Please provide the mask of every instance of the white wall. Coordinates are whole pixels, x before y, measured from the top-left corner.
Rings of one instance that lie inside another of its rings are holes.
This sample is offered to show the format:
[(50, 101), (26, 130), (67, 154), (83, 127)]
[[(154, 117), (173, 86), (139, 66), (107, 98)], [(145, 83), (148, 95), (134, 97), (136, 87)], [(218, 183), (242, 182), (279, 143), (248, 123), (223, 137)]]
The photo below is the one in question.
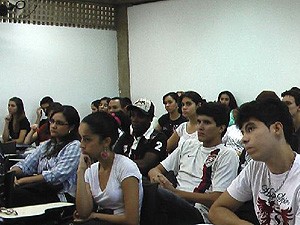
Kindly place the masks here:
[(300, 0), (268, 0), (264, 1), (258, 0), (231, 0), (227, 1), (219, 0), (170, 0), (163, 2), (159, 2), (131, 7), (128, 11), (129, 21), (130, 64), (131, 74), (131, 88), (132, 98), (146, 97), (152, 99), (156, 103), (158, 116), (164, 113), (161, 97), (169, 91), (186, 90), (193, 90), (197, 91), (208, 100), (216, 100), (219, 92), (223, 90), (229, 90), (233, 92), (239, 103), (254, 99), (264, 89), (274, 90), (279, 96), (285, 90), (293, 86), (300, 86)]
[(7, 107), (8, 99), (14, 96), (20, 97), (24, 102), (26, 114), (31, 123), (35, 121), (35, 109), (39, 106), (39, 102), (42, 97), (49, 95), (56, 101), (74, 106), (79, 111), (81, 118), (90, 113), (90, 103), (94, 100), (104, 96), (118, 96), (117, 42), (115, 31), (100, 30), (32, 25), (22, 24), (0, 24), (0, 75), (1, 83), (0, 110), (0, 119), (1, 135), (4, 122), (4, 118), (7, 114)]

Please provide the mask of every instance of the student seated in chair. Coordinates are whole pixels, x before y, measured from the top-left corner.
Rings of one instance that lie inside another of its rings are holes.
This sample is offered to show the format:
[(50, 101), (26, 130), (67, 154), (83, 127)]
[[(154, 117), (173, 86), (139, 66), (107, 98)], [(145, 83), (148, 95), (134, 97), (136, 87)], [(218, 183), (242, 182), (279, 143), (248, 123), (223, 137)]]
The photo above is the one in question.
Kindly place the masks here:
[(250, 223), (239, 218), (234, 212), (245, 202), (253, 199), (255, 212), (260, 224), (282, 224), (289, 225), (300, 224), (300, 199), (299, 195), (300, 183), (300, 158), (298, 154), (293, 151), (290, 145), (292, 140), (293, 126), (293, 122), (287, 106), (279, 100), (273, 99), (265, 99), (267, 100), (249, 102), (242, 105), (239, 110), (237, 121), (238, 126), (241, 128), (243, 135), (242, 141), (246, 150), (253, 159), (241, 172), (238, 176), (221, 196), (215, 202), (210, 209), (209, 216), (213, 224), (220, 225), (245, 225)]
[[(182, 145), (174, 150), (169, 156), (156, 167), (150, 170), (148, 174), (151, 181), (159, 183), (158, 194), (159, 198), (168, 214), (168, 224), (182, 224), (209, 223), (207, 216), (209, 208), (213, 203), (226, 189), (237, 175), (238, 165), (238, 157), (234, 149), (227, 148), (222, 143), (222, 137), (226, 131), (229, 120), (229, 113), (225, 105), (211, 102), (202, 104), (197, 110), (197, 127), (198, 139), (189, 139), (182, 143)], [(174, 171), (177, 182), (177, 188), (173, 187), (172, 183), (164, 176), (170, 171)]]
[(294, 151), (297, 151), (295, 152), (300, 153), (300, 90), (297, 88), (295, 87), (291, 89), (282, 93), (281, 96), (282, 96), (282, 100), (288, 107), (293, 120), (294, 128), (294, 137), (293, 144), (291, 145)]
[(30, 124), (25, 114), (23, 101), (19, 98), (18, 97), (14, 97), (10, 99), (9, 100), (8, 105), (8, 109), (9, 113), (5, 118), (4, 130), (3, 131), (2, 138), (4, 143), (9, 142), (16, 142), (16, 144), (23, 144), (25, 138), (30, 129)]
[(48, 119), (42, 119), (43, 114), (43, 112), (46, 117), (50, 117), (48, 113), (49, 113), (48, 109), (51, 103), (52, 104), (54, 102), (52, 98), (49, 96), (44, 96), (40, 101), (40, 108), (39, 106), (36, 110), (36, 119), (35, 124), (38, 124), (39, 128), (40, 127), (44, 124), (48, 122)]
[[(142, 176), (136, 164), (127, 157), (113, 152), (112, 147), (118, 137), (118, 124), (114, 117), (105, 112), (96, 112), (85, 117), (80, 124), (79, 131), (81, 138), (81, 146), (82, 152), (77, 172), (76, 212), (74, 216), (84, 224), (101, 224), (106, 221), (110, 224), (127, 224), (138, 225), (143, 196), (142, 181)], [(94, 202), (98, 210), (94, 211)], [(93, 159), (97, 161), (92, 164)]]
[(52, 202), (72, 200), (75, 196), (76, 184), (76, 171), (78, 166), (80, 154), (80, 147), (78, 131), (80, 120), (78, 112), (74, 107), (65, 105), (54, 111), (49, 121), (50, 123), (50, 129), (51, 139), (38, 146), (35, 151), (26, 157), (25, 160), (14, 165), (10, 170), (16, 172), (15, 188), (13, 192), (13, 206), (20, 206), (47, 203)]
[(47, 118), (48, 116), (47, 122), (40, 126), (37, 124), (35, 124), (31, 125), (31, 129), (29, 133), (27, 135), (25, 139), (24, 144), (32, 144), (34, 141), (36, 145), (36, 146), (45, 141), (50, 139), (51, 138), (50, 129), (50, 125), (49, 120), (51, 117), (53, 112), (60, 108), (62, 106), (60, 103), (56, 102), (52, 102), (47, 109)]
[(140, 98), (132, 105), (126, 106), (130, 114), (132, 132), (132, 136), (125, 133), (120, 137), (115, 146), (114, 151), (117, 153), (125, 155), (132, 159), (138, 166), (143, 176), (147, 177), (149, 170), (159, 164), (159, 162), (166, 158), (166, 147), (167, 139), (165, 135), (161, 132), (155, 130), (151, 125), (152, 120), (154, 116), (154, 105), (151, 100)]

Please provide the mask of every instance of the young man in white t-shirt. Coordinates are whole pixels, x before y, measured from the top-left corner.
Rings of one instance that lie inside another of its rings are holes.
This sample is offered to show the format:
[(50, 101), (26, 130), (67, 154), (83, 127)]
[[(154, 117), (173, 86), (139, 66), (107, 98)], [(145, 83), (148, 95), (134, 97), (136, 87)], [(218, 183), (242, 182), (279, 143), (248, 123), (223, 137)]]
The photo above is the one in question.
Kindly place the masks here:
[(300, 157), (292, 149), (290, 145), (292, 140), (293, 126), (293, 122), (287, 106), (279, 100), (269, 99), (261, 101), (254, 101), (244, 104), (240, 107), (237, 122), (242, 131), (243, 135), (242, 139), (246, 150), (253, 159), (241, 172), (228, 188), (215, 202), (210, 209), (209, 216), (210, 220), (216, 225), (228, 225), (232, 224), (246, 225), (252, 223), (239, 219), (233, 212), (245, 202), (253, 198), (254, 208), (260, 224), (281, 225), (289, 225), (300, 224)]
[[(151, 181), (159, 183), (158, 194), (160, 200), (168, 216), (168, 224), (182, 224), (209, 223), (207, 216), (209, 207), (221, 194), (230, 184), (237, 174), (238, 164), (238, 157), (234, 149), (227, 148), (222, 143), (222, 137), (226, 131), (229, 120), (229, 115), (226, 106), (219, 103), (211, 102), (201, 106), (197, 109), (198, 139), (190, 139), (185, 141), (182, 145), (177, 148), (164, 160), (157, 166), (149, 171), (148, 175)], [(176, 177), (177, 183), (177, 188), (173, 187), (171, 182), (165, 176), (169, 171), (173, 171)]]

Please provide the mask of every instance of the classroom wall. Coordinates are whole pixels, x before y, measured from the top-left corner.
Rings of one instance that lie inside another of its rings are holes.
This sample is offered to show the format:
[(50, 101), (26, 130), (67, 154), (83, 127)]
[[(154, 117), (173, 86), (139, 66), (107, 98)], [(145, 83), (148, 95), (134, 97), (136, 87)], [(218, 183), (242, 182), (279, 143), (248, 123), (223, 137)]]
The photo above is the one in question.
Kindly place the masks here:
[(161, 99), (164, 94), (170, 91), (185, 90), (195, 90), (208, 100), (216, 100), (218, 93), (225, 89), (233, 92), (239, 104), (253, 99), (264, 89), (274, 90), (278, 95), (293, 86), (300, 86), (300, 0), (268, 0), (264, 1), (258, 0), (231, 0), (227, 1), (219, 0), (171, 0), (135, 6), (128, 8), (129, 28), (129, 39), (131, 83), (132, 100), (141, 97), (146, 97), (153, 100), (157, 108), (156, 115), (159, 116), (165, 112)]
[(0, 110), (0, 119), (1, 135), (4, 123), (4, 118), (7, 114), (7, 107), (8, 99), (14, 96), (20, 97), (24, 103), (27, 116), (30, 122), (34, 122), (36, 117), (35, 111), (39, 104), (40, 99), (48, 94), (56, 101), (74, 106), (79, 111), (81, 118), (91, 112), (90, 107), (91, 102), (104, 96), (118, 96), (118, 90), (117, 45), (116, 35), (116, 31), (75, 28), (21, 24), (8, 24), (4, 23), (0, 25), (0, 77), (1, 81)]

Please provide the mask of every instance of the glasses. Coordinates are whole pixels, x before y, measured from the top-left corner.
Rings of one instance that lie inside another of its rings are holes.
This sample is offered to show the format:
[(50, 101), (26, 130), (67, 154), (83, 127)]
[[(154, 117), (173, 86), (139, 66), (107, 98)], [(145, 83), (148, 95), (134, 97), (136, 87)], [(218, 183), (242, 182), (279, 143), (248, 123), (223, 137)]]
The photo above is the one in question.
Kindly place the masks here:
[(4, 207), (0, 207), (0, 213), (3, 213), (7, 215), (18, 215), (17, 211), (16, 211), (13, 209), (6, 208)]
[(56, 121), (52, 119), (51, 120), (50, 118), (49, 123), (54, 125), (55, 124), (58, 126), (70, 125), (66, 122), (60, 121), (58, 121), (60, 120)]

